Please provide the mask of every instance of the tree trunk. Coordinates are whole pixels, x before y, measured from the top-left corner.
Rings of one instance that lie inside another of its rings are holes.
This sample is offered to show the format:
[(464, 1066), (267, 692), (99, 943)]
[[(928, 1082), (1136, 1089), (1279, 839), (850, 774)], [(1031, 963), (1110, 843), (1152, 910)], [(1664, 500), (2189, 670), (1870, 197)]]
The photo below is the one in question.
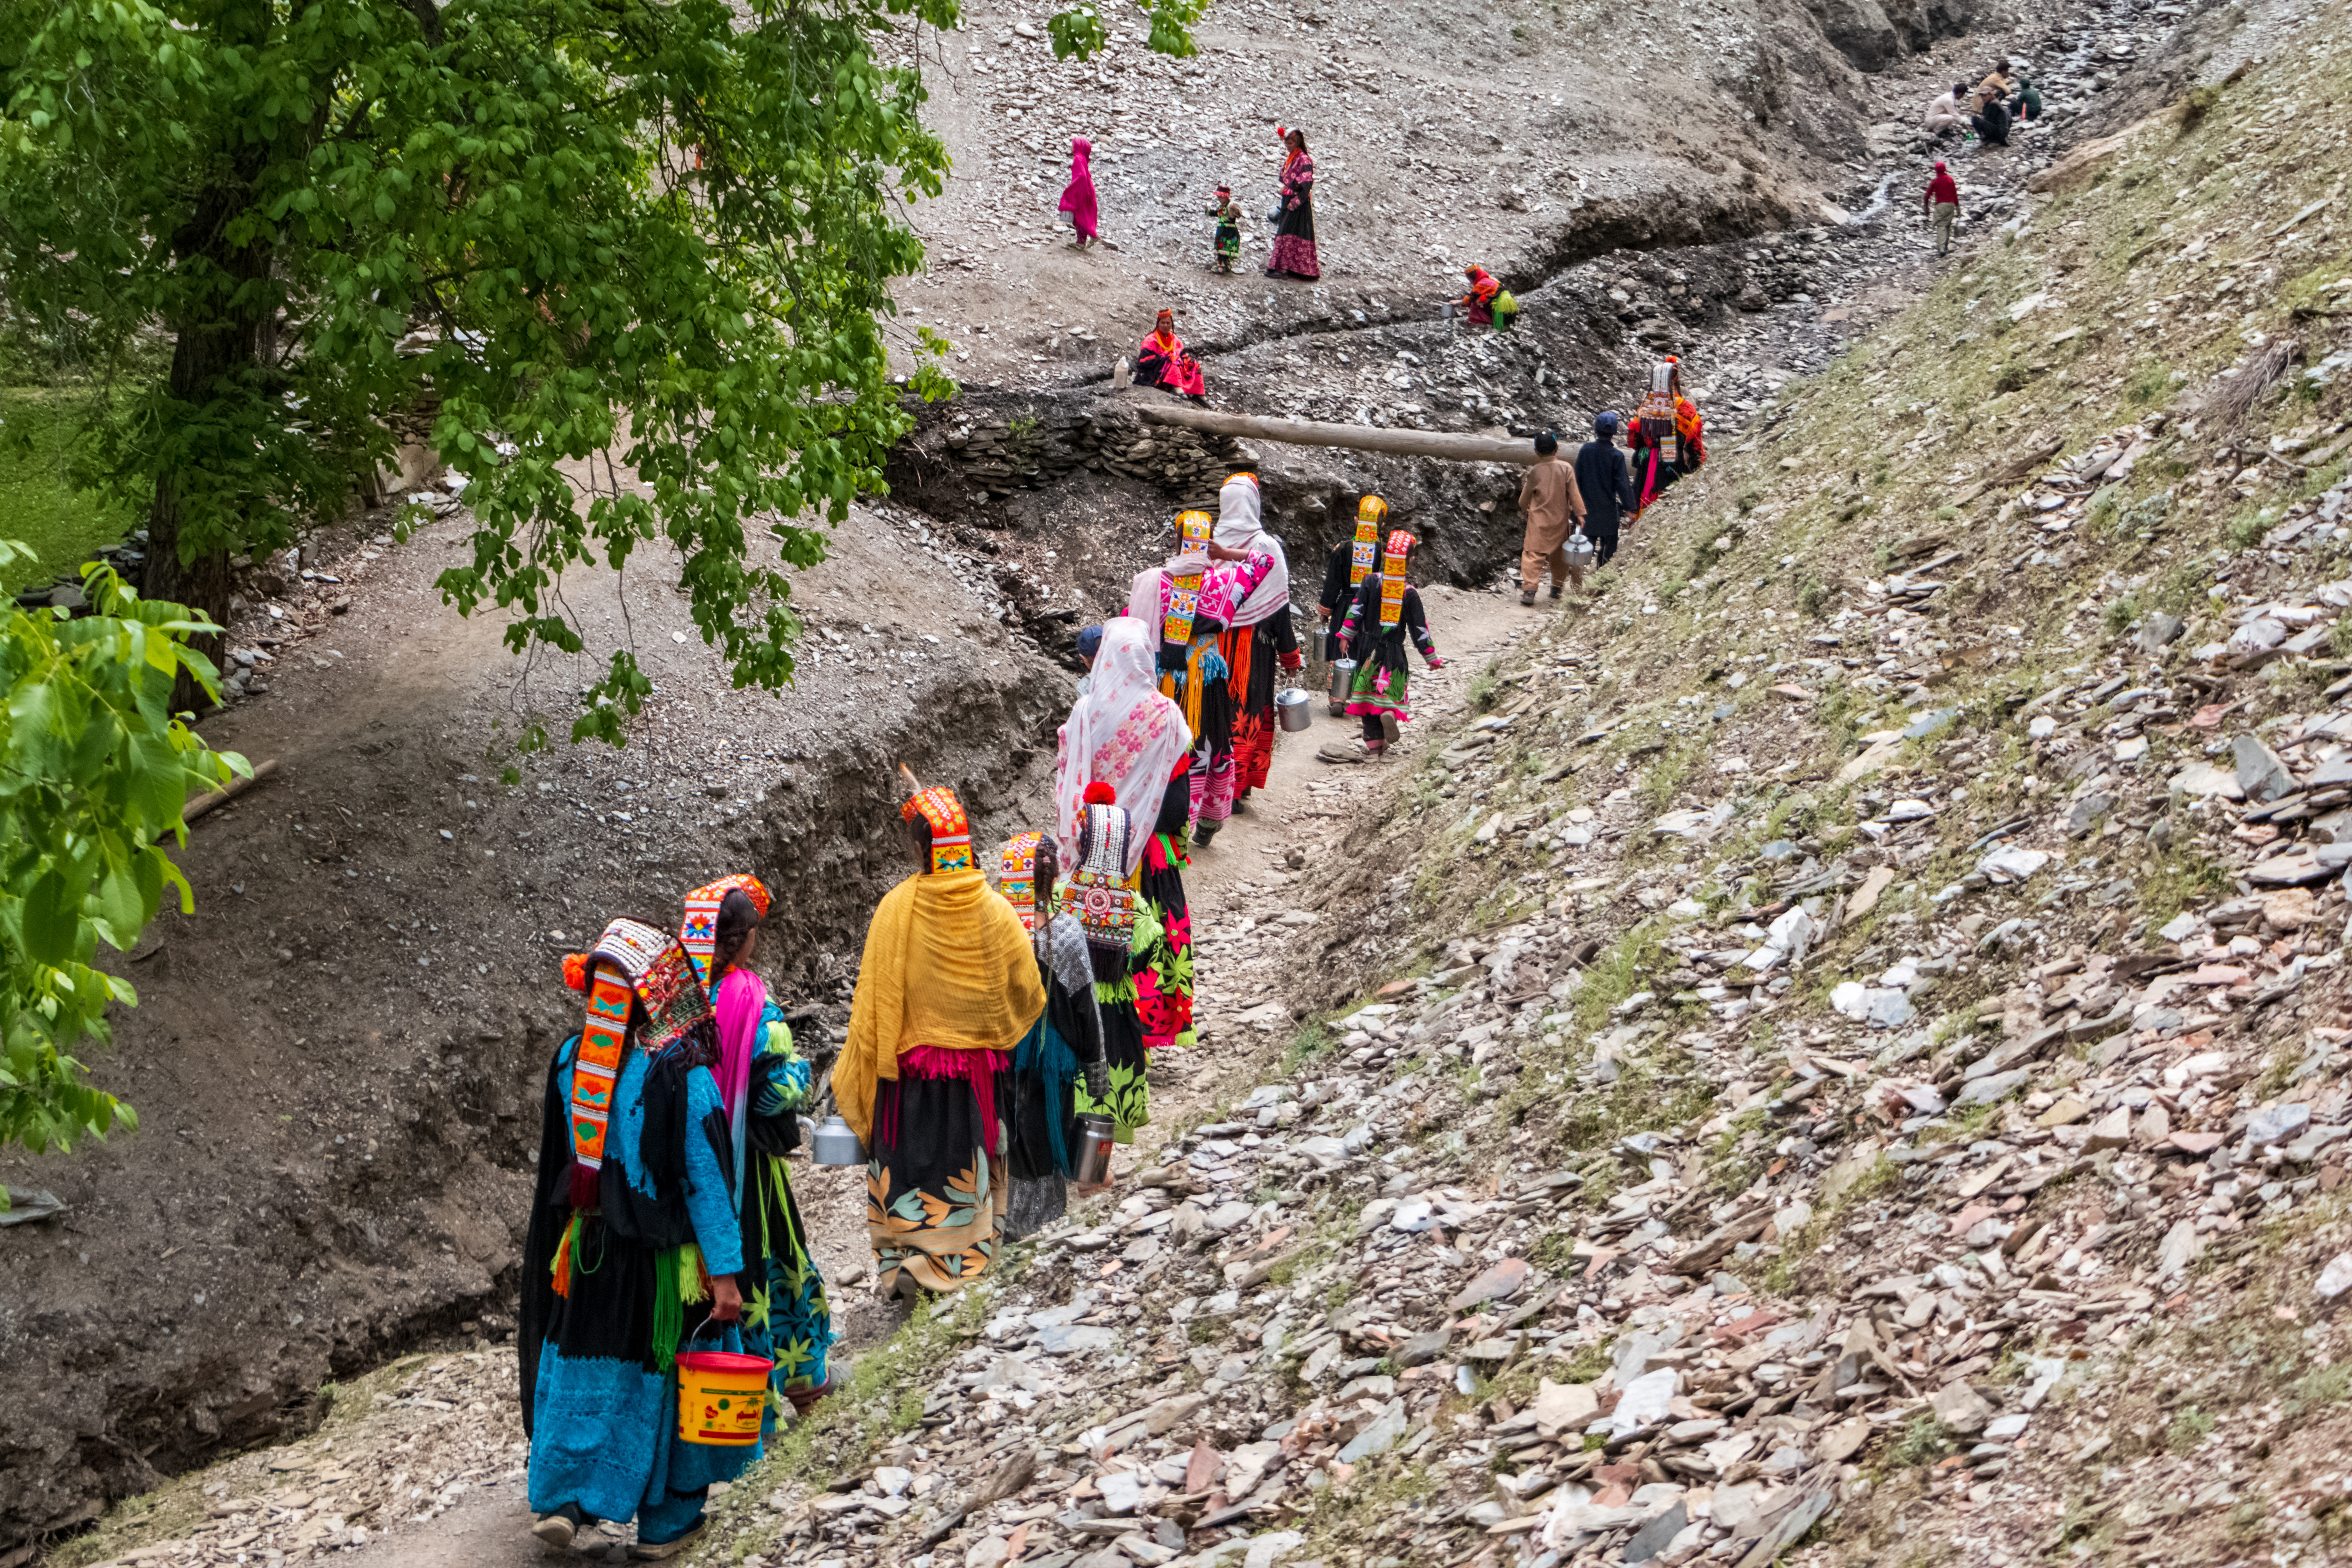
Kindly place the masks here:
[[(249, 383), (258, 371), (262, 328), (274, 309), (267, 284), (273, 258), (267, 239), (233, 240), (230, 230), (252, 205), (254, 184), (273, 149), (265, 142), (243, 139), (233, 147), (220, 148), (202, 165), (213, 170), (173, 238), (176, 269), (187, 282), (186, 304), (174, 321), (175, 345), (168, 384), (171, 419), (215, 425), (223, 405), (253, 395)], [(213, 490), (201, 504), (206, 511), (231, 510), (232, 515), (191, 515), (188, 479), (208, 455), (201, 433), (191, 447), (176, 430), (166, 436), (175, 457), (158, 468), (151, 507), (142, 595), (184, 605), (226, 626), (232, 585), (229, 562), (240, 505)], [(228, 6), (215, 26), (225, 41), (256, 47), (266, 40), (270, 18), (266, 4)], [(174, 707), (194, 707), (199, 694), (184, 674), (173, 693)], [(220, 637), (190, 639), (192, 645), (218, 663), (224, 652)]]
[(1347, 448), (1391, 455), (1531, 466), (1539, 459), (1532, 441), (1212, 412), (1189, 408), (1145, 406), (1137, 410), (1143, 423), (1181, 426), (1231, 437), (1252, 437), (1286, 444)]

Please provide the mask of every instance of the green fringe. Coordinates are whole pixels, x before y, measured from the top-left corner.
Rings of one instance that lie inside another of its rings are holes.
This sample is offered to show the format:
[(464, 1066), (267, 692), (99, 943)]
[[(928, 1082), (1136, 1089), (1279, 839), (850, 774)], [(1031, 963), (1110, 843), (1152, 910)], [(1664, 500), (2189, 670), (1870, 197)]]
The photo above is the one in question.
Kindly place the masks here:
[(655, 1262), (656, 1276), (652, 1340), (653, 1357), (656, 1367), (666, 1374), (672, 1370), (683, 1331), (683, 1306), (679, 1284), (679, 1266), (684, 1247), (657, 1252)]

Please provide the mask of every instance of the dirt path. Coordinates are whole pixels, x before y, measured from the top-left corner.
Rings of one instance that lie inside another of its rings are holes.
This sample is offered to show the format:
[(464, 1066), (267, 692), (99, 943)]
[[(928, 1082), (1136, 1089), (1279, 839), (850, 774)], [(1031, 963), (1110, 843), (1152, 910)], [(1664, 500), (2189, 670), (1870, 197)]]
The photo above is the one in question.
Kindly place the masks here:
[[(246, 1455), (173, 1480), (151, 1497), (144, 1517), (175, 1523), (163, 1533), (133, 1527), (114, 1541), (115, 1561), (233, 1562), (317, 1543), (363, 1542), (336, 1559), (358, 1568), (526, 1568), (545, 1561), (527, 1532), (523, 1440), (513, 1394), (513, 1349), (471, 1337), (398, 1361), (336, 1391), (333, 1415), (316, 1435), (286, 1447)], [(1316, 761), (1320, 745), (1355, 734), (1355, 721), (1330, 718), (1320, 702), (1313, 730), (1279, 739), (1269, 788), (1194, 861), (1186, 884), (1197, 930), (1213, 949), (1243, 920), (1265, 921), (1282, 907), (1290, 850), (1327, 854), (1376, 795), (1407, 775), (1435, 725), (1460, 712), (1486, 659), (1549, 615), (1519, 608), (1512, 595), (1438, 588), (1429, 592), (1428, 614), (1447, 668), (1415, 675), (1419, 722), (1408, 727), (1402, 755), (1390, 764), (1334, 766)], [(1288, 1029), (1260, 1031), (1237, 1017), (1268, 993), (1257, 981), (1271, 954), (1202, 960), (1200, 974), (1203, 1045), (1190, 1062), (1154, 1065), (1154, 1122), (1118, 1163), (1125, 1172), (1241, 1069), (1287, 1042)], [(829, 1278), (866, 1272), (858, 1173), (801, 1166), (793, 1180)], [(845, 1333), (839, 1367), (890, 1329), (893, 1316), (859, 1287), (837, 1289), (835, 1311)], [(214, 1516), (243, 1521), (241, 1528), (201, 1528)], [(615, 1550), (602, 1536), (589, 1536), (593, 1551)]]

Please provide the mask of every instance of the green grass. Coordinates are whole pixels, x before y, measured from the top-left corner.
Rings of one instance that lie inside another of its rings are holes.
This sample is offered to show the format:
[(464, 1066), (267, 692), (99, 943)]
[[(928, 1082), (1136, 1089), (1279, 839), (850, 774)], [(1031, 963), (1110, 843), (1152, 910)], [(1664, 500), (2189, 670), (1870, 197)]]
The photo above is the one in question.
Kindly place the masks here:
[(2277, 520), (2277, 512), (2272, 508), (2250, 502), (2229, 523), (2224, 535), (2226, 542), (2233, 549), (2245, 550), (2257, 545)]
[(2166, 1445), (2176, 1456), (2185, 1456), (2196, 1448), (2213, 1429), (2217, 1423), (2217, 1417), (2192, 1405), (2183, 1409), (2176, 1415), (2166, 1433)]
[(2296, 1382), (2292, 1387), (2286, 1407), (2287, 1415), (2297, 1415), (2311, 1408), (2338, 1404), (2352, 1396), (2352, 1363), (2338, 1363), (2329, 1367), (2311, 1373)]
[(36, 389), (0, 389), (0, 536), (30, 546), (37, 559), (0, 574), (0, 591), (9, 592), (71, 572), (99, 547), (120, 541), (136, 523), (126, 511), (113, 509), (94, 493), (74, 489), (64, 479), (71, 459), (87, 438), (69, 402), (58, 395)]
[(2139, 905), (2150, 934), (2160, 929), (2183, 909), (2215, 899), (2231, 883), (2226, 869), (2191, 850), (2177, 849), (2158, 861), (2140, 880)]
[(1954, 1450), (1952, 1435), (1937, 1417), (1930, 1414), (1923, 1412), (1912, 1417), (1893, 1442), (1885, 1455), (1885, 1468), (1892, 1469), (1929, 1466)]
[(1304, 1066), (1328, 1054), (1335, 1043), (1333, 1037), (1321, 1021), (1310, 1021), (1301, 1026), (1295, 1034), (1284, 1055), (1275, 1081), (1287, 1081)]

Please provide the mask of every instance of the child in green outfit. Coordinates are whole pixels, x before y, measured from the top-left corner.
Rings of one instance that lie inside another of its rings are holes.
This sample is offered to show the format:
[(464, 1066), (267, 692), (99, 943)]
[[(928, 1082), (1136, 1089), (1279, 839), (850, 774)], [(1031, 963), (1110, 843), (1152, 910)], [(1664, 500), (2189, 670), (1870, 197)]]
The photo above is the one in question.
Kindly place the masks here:
[(1218, 221), (1214, 236), (1214, 271), (1223, 274), (1230, 274), (1240, 255), (1241, 246), (1240, 228), (1241, 208), (1233, 201), (1230, 185), (1217, 186), (1215, 202), (1205, 213)]

